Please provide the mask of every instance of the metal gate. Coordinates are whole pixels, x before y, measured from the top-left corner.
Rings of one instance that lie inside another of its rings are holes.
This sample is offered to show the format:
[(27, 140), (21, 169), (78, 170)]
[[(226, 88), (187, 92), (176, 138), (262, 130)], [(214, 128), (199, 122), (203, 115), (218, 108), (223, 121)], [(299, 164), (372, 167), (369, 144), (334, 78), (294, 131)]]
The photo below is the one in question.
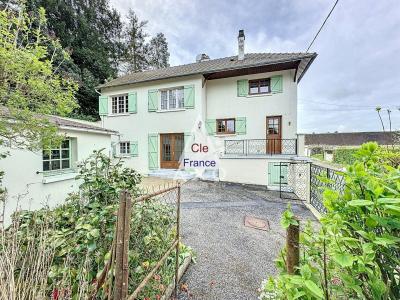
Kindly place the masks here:
[(299, 162), (279, 162), (274, 166), (279, 166), (279, 186), (280, 198), (285, 199), (299, 200), (306, 201), (308, 198), (309, 189), (308, 189), (310, 167), (308, 162), (297, 161)]

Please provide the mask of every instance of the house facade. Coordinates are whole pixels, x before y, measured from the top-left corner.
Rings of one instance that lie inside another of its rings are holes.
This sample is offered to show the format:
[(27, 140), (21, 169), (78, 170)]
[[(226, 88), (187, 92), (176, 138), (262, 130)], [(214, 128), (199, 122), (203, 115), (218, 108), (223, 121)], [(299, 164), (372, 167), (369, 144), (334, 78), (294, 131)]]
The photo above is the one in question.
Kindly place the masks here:
[(51, 207), (64, 202), (69, 193), (78, 191), (79, 185), (82, 183), (74, 178), (77, 176), (77, 164), (90, 156), (94, 150), (103, 150), (106, 155), (110, 155), (111, 151), (111, 144), (112, 136), (117, 134), (117, 132), (99, 127), (97, 124), (58, 117), (49, 117), (52, 122), (57, 125), (59, 129), (59, 133), (65, 135), (65, 139), (60, 146), (42, 151), (33, 152), (28, 150), (18, 149), (14, 148), (12, 144), (1, 146), (1, 153), (7, 152), (10, 154), (5, 158), (0, 160), (0, 169), (4, 172), (3, 185), (6, 189), (4, 220), (0, 221), (9, 224), (11, 215), (16, 209), (21, 210), (34, 210), (39, 209), (46, 205)]
[(210, 60), (206, 54), (198, 55), (196, 63), (131, 74), (118, 78), (99, 86), (99, 110), (103, 127), (118, 131), (121, 135), (113, 141), (114, 155), (123, 157), (126, 165), (135, 169), (144, 174), (160, 174), (160, 170), (181, 169), (193, 170), (193, 164), (186, 168), (184, 157), (194, 157), (193, 152), (199, 153), (201, 146), (207, 145), (209, 157), (215, 156), (216, 163), (214, 169), (217, 180), (266, 185), (273, 182), (274, 165), (280, 161), (289, 161), (297, 158), (301, 144), (297, 135), (297, 85), (316, 56), (316, 53), (244, 53), (244, 33), (240, 30), (238, 40), (238, 56)]

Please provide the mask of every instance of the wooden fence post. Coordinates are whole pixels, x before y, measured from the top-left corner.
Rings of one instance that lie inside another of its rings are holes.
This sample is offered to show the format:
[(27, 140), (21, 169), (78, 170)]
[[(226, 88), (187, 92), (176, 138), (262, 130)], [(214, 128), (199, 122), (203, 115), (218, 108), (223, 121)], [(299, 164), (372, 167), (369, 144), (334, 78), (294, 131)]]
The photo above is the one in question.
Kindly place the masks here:
[(174, 298), (177, 299), (178, 290), (179, 278), (179, 255), (180, 227), (180, 210), (181, 190), (181, 186), (182, 185), (178, 184), (177, 191), (177, 216), (176, 235), (176, 240), (178, 240), (178, 242), (176, 246), (176, 252), (175, 271), (175, 281)]
[(286, 247), (287, 253), (286, 262), (286, 266), (288, 274), (294, 274), (298, 272), (300, 254), (299, 247), (299, 221), (300, 220), (296, 219), (298, 223), (297, 225), (292, 225), (291, 223), (287, 229)]
[(122, 300), (127, 298), (128, 292), (129, 263), (128, 259), (129, 245), (130, 229), (131, 207), (131, 201), (130, 194), (126, 191), (120, 191), (120, 202), (118, 212), (117, 224), (116, 245), (115, 270), (114, 300)]

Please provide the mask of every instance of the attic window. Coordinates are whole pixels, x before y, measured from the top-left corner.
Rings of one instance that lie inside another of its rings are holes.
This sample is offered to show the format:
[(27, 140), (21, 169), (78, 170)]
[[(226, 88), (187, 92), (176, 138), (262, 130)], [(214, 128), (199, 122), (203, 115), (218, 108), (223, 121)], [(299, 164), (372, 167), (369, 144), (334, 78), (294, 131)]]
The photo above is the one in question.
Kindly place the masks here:
[(249, 83), (249, 94), (253, 95), (256, 94), (264, 94), (269, 93), (271, 92), (270, 85), (270, 79), (268, 78), (264, 79), (250, 80)]
[(127, 95), (113, 96), (112, 99), (112, 113), (115, 114), (120, 114), (127, 113), (128, 111), (128, 95), (126, 94)]

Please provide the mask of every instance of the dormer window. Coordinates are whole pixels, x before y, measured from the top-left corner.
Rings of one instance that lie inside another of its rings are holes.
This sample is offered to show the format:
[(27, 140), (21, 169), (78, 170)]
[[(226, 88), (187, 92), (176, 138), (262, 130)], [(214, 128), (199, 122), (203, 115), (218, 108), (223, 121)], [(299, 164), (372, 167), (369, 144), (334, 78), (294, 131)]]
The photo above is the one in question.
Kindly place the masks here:
[(263, 94), (269, 93), (271, 92), (270, 85), (270, 78), (266, 78), (264, 79), (250, 80), (249, 83), (249, 93), (250, 95)]
[(125, 95), (113, 96), (112, 99), (112, 114), (121, 114), (128, 113), (128, 96), (126, 93)]

